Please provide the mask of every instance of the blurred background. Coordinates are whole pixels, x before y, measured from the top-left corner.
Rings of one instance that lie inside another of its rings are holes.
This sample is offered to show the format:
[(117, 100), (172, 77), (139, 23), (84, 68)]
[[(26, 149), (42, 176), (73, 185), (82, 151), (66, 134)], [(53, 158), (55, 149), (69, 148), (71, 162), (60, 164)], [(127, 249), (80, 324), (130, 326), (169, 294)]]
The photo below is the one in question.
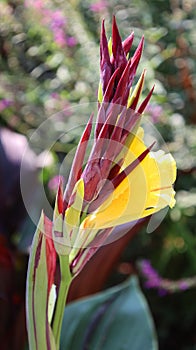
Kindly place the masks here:
[[(121, 282), (131, 274), (137, 274), (151, 310), (155, 322), (160, 349), (196, 350), (196, 218), (196, 94), (195, 90), (196, 0), (102, 0), (98, 1), (86, 0), (1, 0), (0, 5), (0, 200), (0, 339), (1, 349), (25, 349), (26, 337), (24, 308), (25, 282), (29, 248), (41, 210), (44, 206), (42, 193), (43, 187), (48, 206), (53, 207), (58, 180), (59, 168), (66, 179), (61, 167), (62, 162), (70, 150), (76, 146), (84, 124), (90, 114), (91, 104), (96, 102), (97, 91), (99, 82), (99, 37), (101, 20), (105, 18), (108, 37), (111, 33), (111, 15), (115, 14), (122, 38), (135, 31), (132, 53), (143, 33), (145, 37), (145, 46), (138, 74), (146, 67), (147, 71), (144, 92), (144, 96), (155, 83), (155, 91), (145, 114), (147, 119), (163, 137), (165, 148), (170, 151), (176, 160), (178, 169), (178, 177), (175, 186), (177, 203), (174, 209), (168, 211), (162, 223), (151, 233), (147, 222), (142, 223), (113, 245), (113, 249), (104, 248), (95, 256), (85, 272), (75, 281), (69, 297), (72, 300), (98, 291)], [(89, 278), (98, 266), (100, 276), (98, 281)], [(22, 166), (22, 194), (20, 180), (21, 164)], [(107, 253), (107, 263), (103, 255)], [(88, 283), (85, 276), (88, 271)], [(25, 195), (25, 206), (23, 201)]]

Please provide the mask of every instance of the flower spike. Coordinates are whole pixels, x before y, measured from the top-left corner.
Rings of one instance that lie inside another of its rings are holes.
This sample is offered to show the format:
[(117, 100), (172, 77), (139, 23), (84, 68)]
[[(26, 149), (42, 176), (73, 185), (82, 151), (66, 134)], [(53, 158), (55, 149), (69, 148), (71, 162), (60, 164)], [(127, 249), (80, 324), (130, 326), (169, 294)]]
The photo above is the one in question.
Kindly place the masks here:
[[(98, 95), (98, 112), (95, 125), (94, 138), (90, 154), (86, 162), (87, 145), (92, 132), (93, 115), (91, 115), (79, 142), (65, 190), (63, 195), (62, 181), (59, 184), (52, 222), (42, 213), (34, 238), (29, 262), (27, 292), (27, 321), (30, 350), (59, 350), (60, 334), (66, 297), (71, 282), (75, 275), (79, 273), (98, 248), (108, 240), (114, 240), (113, 231), (116, 227), (151, 215), (168, 206), (172, 208), (175, 204), (175, 192), (173, 187), (176, 177), (176, 164), (172, 156), (161, 151), (154, 152), (152, 148), (154, 143), (148, 148), (144, 143), (144, 131), (140, 126), (142, 115), (153, 93), (154, 86), (138, 107), (139, 100), (142, 93), (145, 75), (144, 71), (135, 87), (133, 85), (144, 44), (144, 37), (142, 37), (136, 50), (130, 59), (128, 54), (132, 46), (134, 36), (133, 32), (122, 43), (115, 17), (113, 17), (112, 28), (112, 38), (108, 43), (103, 20), (100, 41), (100, 83)], [(58, 258), (60, 273), (60, 279), (57, 283), (57, 298), (51, 297), (53, 290), (56, 268), (56, 254)], [(49, 311), (49, 304), (52, 299), (52, 307)]]

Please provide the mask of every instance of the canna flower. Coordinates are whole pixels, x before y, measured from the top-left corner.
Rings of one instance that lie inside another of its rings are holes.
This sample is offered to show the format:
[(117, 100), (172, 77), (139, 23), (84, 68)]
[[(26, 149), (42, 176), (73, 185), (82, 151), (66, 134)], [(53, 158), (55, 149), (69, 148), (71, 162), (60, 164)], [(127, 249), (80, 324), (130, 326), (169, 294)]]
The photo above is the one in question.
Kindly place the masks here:
[[(94, 127), (93, 145), (87, 161), (85, 160), (89, 141), (92, 134), (93, 120), (92, 114), (79, 141), (65, 190), (64, 192), (61, 180), (57, 192), (53, 218), (53, 223), (43, 214), (35, 237), (29, 264), (27, 298), (27, 311), (30, 316), (27, 326), (32, 345), (31, 349), (48, 349), (59, 348), (61, 326), (66, 295), (73, 277), (79, 273), (98, 248), (105, 243), (108, 237), (112, 238), (112, 232), (115, 227), (153, 214), (167, 206), (173, 207), (175, 203), (173, 186), (176, 176), (176, 165), (172, 156), (161, 151), (154, 152), (152, 149), (154, 145), (147, 147), (144, 141), (144, 131), (140, 125), (142, 115), (151, 97), (154, 87), (140, 104), (139, 100), (142, 92), (146, 71), (142, 73), (135, 87), (133, 85), (136, 72), (142, 53), (144, 42), (143, 36), (132, 57), (128, 57), (134, 38), (133, 32), (125, 41), (122, 41), (114, 18), (113, 17), (112, 38), (108, 42), (103, 21), (102, 26), (100, 48), (100, 83), (98, 93), (98, 112)], [(57, 253), (59, 259), (61, 279), (60, 283), (57, 287), (57, 301), (54, 309), (54, 299), (52, 303), (54, 314), (47, 318), (49, 298), (54, 280)], [(40, 347), (35, 344), (34, 337), (41, 336), (42, 329), (36, 326), (36, 316), (42, 304), (44, 305), (45, 315), (44, 321), (45, 325), (44, 331), (48, 340)], [(41, 262), (47, 277), (43, 286), (45, 299), (39, 299), (38, 283), (36, 279), (36, 273), (40, 271), (39, 282), (42, 277), (41, 271)]]
[(171, 154), (166, 154), (162, 151), (152, 152), (153, 145), (146, 147), (143, 140), (144, 132), (140, 125), (141, 118), (153, 92), (154, 86), (145, 99), (138, 105), (144, 82), (145, 70), (141, 75), (134, 90), (132, 87), (136, 72), (141, 56), (145, 38), (142, 38), (133, 56), (128, 58), (134, 36), (132, 32), (128, 38), (122, 42), (116, 23), (113, 17), (112, 38), (108, 43), (103, 20), (102, 26), (100, 50), (100, 70), (101, 76), (98, 97), (98, 113), (95, 125), (94, 140), (91, 153), (85, 166), (84, 161), (85, 154), (92, 130), (93, 116), (90, 117), (77, 149), (64, 195), (61, 184), (57, 195), (53, 225), (53, 238), (57, 252), (61, 254), (69, 254), (70, 267), (73, 274), (78, 273), (91, 256), (112, 232), (114, 227), (123, 224), (151, 215), (168, 205), (172, 208), (175, 203), (173, 186), (176, 176), (176, 164)]

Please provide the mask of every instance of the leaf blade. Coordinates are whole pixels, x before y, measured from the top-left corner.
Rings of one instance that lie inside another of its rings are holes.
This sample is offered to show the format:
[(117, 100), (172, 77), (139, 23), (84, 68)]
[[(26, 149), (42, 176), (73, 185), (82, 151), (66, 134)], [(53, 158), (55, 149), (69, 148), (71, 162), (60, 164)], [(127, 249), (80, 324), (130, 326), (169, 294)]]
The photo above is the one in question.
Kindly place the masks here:
[(118, 350), (122, 349), (125, 350), (141, 350), (142, 348), (148, 350), (157, 350), (157, 345), (153, 323), (147, 304), (140, 290), (136, 277), (133, 277), (121, 285), (110, 289), (94, 296), (71, 304), (67, 306), (65, 311), (62, 330), (66, 329), (66, 334), (62, 331), (61, 344), (61, 349), (66, 350), (73, 348), (76, 350), (82, 349), (95, 350), (107, 350), (111, 349)]

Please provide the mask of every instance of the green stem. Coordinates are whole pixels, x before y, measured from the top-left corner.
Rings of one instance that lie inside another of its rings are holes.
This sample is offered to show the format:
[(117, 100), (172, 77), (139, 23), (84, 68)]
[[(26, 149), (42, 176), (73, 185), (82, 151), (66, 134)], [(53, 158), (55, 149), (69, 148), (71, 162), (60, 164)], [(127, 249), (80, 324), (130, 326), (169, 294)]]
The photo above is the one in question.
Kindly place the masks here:
[(67, 296), (72, 279), (72, 278), (69, 267), (69, 257), (64, 255), (60, 255), (59, 257), (60, 263), (60, 268), (61, 278), (56, 305), (53, 322), (53, 332), (56, 344), (56, 349), (58, 350), (59, 349), (60, 341), (61, 330), (64, 312), (65, 305)]

